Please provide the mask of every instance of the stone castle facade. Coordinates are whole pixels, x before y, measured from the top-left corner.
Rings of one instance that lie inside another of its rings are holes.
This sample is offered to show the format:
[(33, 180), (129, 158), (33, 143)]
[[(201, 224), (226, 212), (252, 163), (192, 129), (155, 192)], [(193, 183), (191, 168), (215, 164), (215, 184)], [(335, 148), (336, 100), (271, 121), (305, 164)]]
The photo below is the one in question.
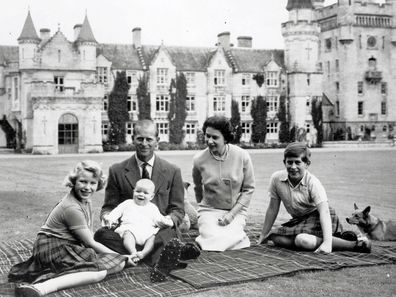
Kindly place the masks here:
[[(148, 75), (152, 119), (157, 122), (161, 141), (167, 141), (169, 133), (168, 115), (170, 98), (169, 86), (176, 73), (183, 72), (187, 79), (187, 117), (184, 129), (185, 141), (196, 142), (197, 131), (208, 116), (219, 114), (231, 117), (231, 100), (238, 101), (242, 127), (242, 141), (250, 142), (252, 122), (250, 111), (252, 100), (261, 94), (267, 102), (267, 142), (277, 142), (279, 127), (277, 116), (280, 95), (287, 94), (290, 125), (297, 127), (301, 137), (313, 143), (316, 136), (310, 111), (311, 100), (315, 98), (322, 100), (325, 139), (383, 138), (393, 133), (396, 120), (395, 95), (395, 56), (396, 34), (393, 28), (396, 6), (389, 0), (381, 6), (373, 1), (341, 0), (331, 6), (323, 7), (323, 0), (288, 0), (289, 20), (282, 24), (282, 34), (285, 40), (285, 50), (253, 49), (250, 36), (238, 36), (236, 47), (232, 45), (229, 31), (220, 33), (215, 47), (154, 46), (141, 44), (142, 29), (133, 28), (131, 44), (109, 44), (97, 42), (87, 16), (81, 25), (74, 26), (74, 37), (70, 42), (59, 29), (52, 36), (48, 29), (41, 29), (38, 35), (29, 12), (16, 46), (0, 46), (0, 135), (0, 146), (4, 146), (11, 127), (16, 135), (17, 144), (38, 153), (60, 153), (102, 151), (102, 141), (106, 140), (109, 127), (107, 115), (108, 97), (112, 89), (117, 71), (126, 71), (129, 85), (128, 106), (130, 120), (126, 125), (126, 140), (130, 143), (133, 124), (137, 119), (138, 109), (136, 90), (139, 78)], [(252, 77), (258, 73), (264, 74), (264, 83), (260, 88)]]

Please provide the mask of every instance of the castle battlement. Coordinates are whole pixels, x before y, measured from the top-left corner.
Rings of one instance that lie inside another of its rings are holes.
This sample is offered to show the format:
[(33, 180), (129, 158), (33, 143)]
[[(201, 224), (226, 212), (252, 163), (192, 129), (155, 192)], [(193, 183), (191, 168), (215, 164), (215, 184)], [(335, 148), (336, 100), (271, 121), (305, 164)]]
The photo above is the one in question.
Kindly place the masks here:
[(61, 86), (63, 87), (57, 86), (54, 82), (48, 81), (34, 81), (30, 83), (30, 92), (32, 97), (94, 97), (103, 97), (104, 89), (103, 85), (99, 83), (87, 82), (81, 82), (79, 90), (74, 87)]

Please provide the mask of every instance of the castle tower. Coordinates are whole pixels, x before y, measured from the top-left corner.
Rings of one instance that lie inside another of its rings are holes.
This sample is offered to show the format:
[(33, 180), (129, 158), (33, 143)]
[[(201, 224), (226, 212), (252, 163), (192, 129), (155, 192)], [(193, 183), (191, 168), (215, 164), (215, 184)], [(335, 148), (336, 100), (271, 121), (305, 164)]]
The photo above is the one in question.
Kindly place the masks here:
[(77, 38), (75, 41), (79, 49), (80, 53), (80, 64), (82, 69), (91, 70), (96, 71), (96, 50), (97, 42), (93, 34), (87, 15), (86, 15)]
[(29, 11), (26, 19), (21, 33), (18, 39), (19, 47), (19, 69), (25, 69), (34, 68), (35, 64), (34, 60), (38, 44), (40, 43), (40, 39), (37, 33), (35, 28)]
[[(315, 7), (310, 0), (288, 0), (286, 9), (290, 12), (288, 21), (282, 24), (282, 32), (285, 42), (285, 62), (287, 73), (290, 121), (291, 127), (296, 126), (299, 128), (306, 128), (311, 121), (310, 104), (312, 98), (321, 96), (322, 73), (317, 70), (319, 38), (320, 29), (318, 25), (314, 20), (314, 13)], [(321, 1), (314, 2), (320, 6)]]

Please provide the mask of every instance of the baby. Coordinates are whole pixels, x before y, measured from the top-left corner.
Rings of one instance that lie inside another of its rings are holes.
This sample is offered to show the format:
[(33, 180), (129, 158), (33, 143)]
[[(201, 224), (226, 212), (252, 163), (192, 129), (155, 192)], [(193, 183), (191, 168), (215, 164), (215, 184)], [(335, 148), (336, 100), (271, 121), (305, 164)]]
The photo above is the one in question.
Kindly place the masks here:
[[(125, 247), (132, 256), (133, 262), (138, 262), (147, 256), (152, 250), (154, 246), (154, 241), (155, 235), (159, 230), (158, 223), (161, 222), (167, 226), (174, 226), (170, 216), (163, 216), (156, 205), (150, 202), (154, 196), (155, 185), (150, 179), (141, 179), (136, 184), (134, 191), (133, 199), (127, 199), (120, 204), (108, 214), (103, 217), (103, 221), (104, 225), (110, 228), (116, 226), (114, 231), (120, 235), (123, 241)], [(144, 246), (141, 251), (137, 251), (136, 245)]]

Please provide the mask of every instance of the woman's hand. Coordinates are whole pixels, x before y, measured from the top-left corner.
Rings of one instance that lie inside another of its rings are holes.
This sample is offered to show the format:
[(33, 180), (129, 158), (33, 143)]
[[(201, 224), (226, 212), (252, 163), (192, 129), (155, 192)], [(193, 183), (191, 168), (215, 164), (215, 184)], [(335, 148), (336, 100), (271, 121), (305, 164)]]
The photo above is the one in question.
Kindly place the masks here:
[(228, 213), (223, 216), (223, 217), (218, 219), (218, 223), (220, 226), (224, 226), (228, 225), (233, 221), (234, 217), (229, 211)]
[(269, 234), (263, 235), (262, 233), (256, 243), (258, 244), (256, 245), (265, 244), (268, 242), (269, 238)]

